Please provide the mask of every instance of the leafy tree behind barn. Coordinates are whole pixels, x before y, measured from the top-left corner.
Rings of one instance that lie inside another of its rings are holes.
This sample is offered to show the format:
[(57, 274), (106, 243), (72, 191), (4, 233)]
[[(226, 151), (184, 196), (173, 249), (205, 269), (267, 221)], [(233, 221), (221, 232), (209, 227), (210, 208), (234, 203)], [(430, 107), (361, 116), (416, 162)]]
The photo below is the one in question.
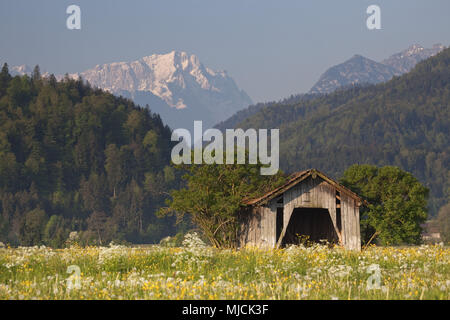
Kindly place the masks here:
[(179, 219), (183, 219), (185, 215), (189, 216), (190, 220), (198, 227), (213, 246), (220, 248), (231, 248), (236, 246), (239, 227), (238, 210), (246, 198), (253, 198), (270, 190), (284, 182), (285, 178), (281, 172), (272, 176), (263, 176), (260, 172), (261, 165), (243, 164), (210, 164), (194, 165), (179, 166), (186, 172), (183, 177), (185, 185), (182, 189), (171, 191), (171, 198), (167, 201), (168, 207), (163, 208), (159, 211), (163, 216), (174, 212)]
[(370, 205), (361, 208), (361, 229), (362, 237), (367, 243), (373, 236), (381, 244), (385, 245), (408, 244), (417, 244), (421, 242), (422, 225), (427, 217), (427, 204), (428, 190), (411, 174), (396, 167), (388, 166), (379, 168), (372, 165), (353, 165), (344, 172), (341, 182), (368, 201)]

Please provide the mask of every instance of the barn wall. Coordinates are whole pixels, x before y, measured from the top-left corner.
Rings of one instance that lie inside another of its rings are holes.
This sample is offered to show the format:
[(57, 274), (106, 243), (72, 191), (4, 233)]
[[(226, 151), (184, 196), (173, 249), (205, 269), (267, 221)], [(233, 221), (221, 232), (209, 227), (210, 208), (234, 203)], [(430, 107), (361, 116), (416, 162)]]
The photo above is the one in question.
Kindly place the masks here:
[(276, 203), (273, 201), (266, 206), (256, 207), (240, 213), (243, 218), (241, 223), (240, 246), (252, 245), (262, 247), (274, 247), (276, 242), (275, 236), (276, 232)]
[(263, 247), (279, 247), (283, 238), (292, 214), (295, 208), (321, 208), (328, 209), (334, 228), (338, 236), (340, 243), (349, 249), (360, 250), (360, 241), (359, 208), (354, 199), (341, 192), (341, 232), (337, 229), (336, 210), (336, 188), (318, 176), (315, 179), (309, 177), (287, 191), (283, 195), (283, 228), (280, 238), (276, 240), (276, 212), (277, 204), (275, 198), (264, 206), (251, 208), (246, 212), (241, 213), (242, 217), (246, 217), (241, 222), (240, 246), (252, 245)]
[(356, 250), (361, 250), (360, 235), (359, 208), (356, 203), (354, 199), (344, 194), (341, 194), (341, 212), (342, 218), (343, 240), (344, 246), (349, 249)]

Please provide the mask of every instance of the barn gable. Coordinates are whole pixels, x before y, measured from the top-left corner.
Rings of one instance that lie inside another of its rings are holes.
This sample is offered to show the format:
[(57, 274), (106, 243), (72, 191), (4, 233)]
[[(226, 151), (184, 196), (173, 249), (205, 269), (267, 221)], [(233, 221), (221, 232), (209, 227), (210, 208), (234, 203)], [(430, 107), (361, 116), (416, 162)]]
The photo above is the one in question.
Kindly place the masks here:
[(269, 192), (259, 198), (247, 200), (246, 205), (240, 215), (242, 219), (240, 241), (241, 246), (250, 245), (269, 247), (279, 247), (295, 242), (297, 235), (308, 235), (311, 240), (318, 241), (322, 239), (340, 244), (349, 249), (360, 250), (359, 207), (362, 203), (362, 198), (319, 171), (314, 169), (294, 173), (284, 185)]

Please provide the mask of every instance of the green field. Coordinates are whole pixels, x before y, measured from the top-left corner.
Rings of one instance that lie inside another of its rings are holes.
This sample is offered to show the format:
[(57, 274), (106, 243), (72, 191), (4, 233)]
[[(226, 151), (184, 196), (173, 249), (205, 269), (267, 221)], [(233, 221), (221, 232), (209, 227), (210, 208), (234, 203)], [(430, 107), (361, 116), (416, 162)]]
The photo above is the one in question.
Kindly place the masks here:
[(308, 247), (299, 246), (276, 250), (265, 250), (250, 248), (239, 250), (220, 250), (205, 246), (194, 237), (179, 248), (156, 246), (137, 248), (111, 245), (107, 247), (73, 247), (57, 250), (44, 247), (0, 248), (0, 299), (441, 299), (450, 300), (450, 249), (442, 246), (425, 246), (405, 248), (371, 247), (360, 253), (319, 245)]

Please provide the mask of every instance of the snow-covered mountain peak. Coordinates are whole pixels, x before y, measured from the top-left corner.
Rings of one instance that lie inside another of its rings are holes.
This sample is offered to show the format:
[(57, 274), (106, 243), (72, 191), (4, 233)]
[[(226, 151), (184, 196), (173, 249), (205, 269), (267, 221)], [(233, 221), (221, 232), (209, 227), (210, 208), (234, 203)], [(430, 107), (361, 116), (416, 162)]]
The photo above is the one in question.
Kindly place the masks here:
[[(152, 54), (131, 62), (118, 62), (100, 65), (80, 73), (69, 75), (73, 78), (81, 77), (93, 85), (114, 93), (130, 97), (139, 103), (145, 103), (149, 102), (150, 108), (164, 115), (166, 109), (157, 107), (163, 101), (168, 109), (178, 110), (182, 109), (189, 110), (193, 114), (203, 114), (198, 119), (205, 118), (205, 111), (207, 110), (209, 121), (208, 125), (212, 125), (231, 115), (235, 112), (253, 103), (246, 93), (239, 89), (233, 79), (224, 71), (216, 71), (203, 65), (197, 56), (183, 51), (172, 51), (164, 54)], [(175, 122), (166, 117), (166, 121), (173, 126)]]
[[(203, 120), (205, 128), (212, 126), (253, 103), (246, 93), (238, 88), (233, 79), (224, 71), (217, 71), (203, 65), (197, 56), (183, 51), (173, 51), (163, 54), (152, 54), (130, 62), (116, 62), (105, 64), (98, 64), (93, 68), (79, 73), (69, 74), (70, 78), (77, 79), (81, 77), (92, 85), (115, 94), (130, 98), (142, 106), (149, 105), (152, 111), (160, 114), (163, 120), (173, 128), (191, 126), (194, 120)], [(32, 74), (32, 69), (25, 65), (10, 68), (12, 74)], [(57, 75), (56, 79), (62, 79), (64, 75)]]
[(425, 48), (418, 44), (414, 44), (405, 50), (401, 52), (401, 54), (403, 57), (410, 56), (417, 54), (425, 50)]
[(21, 65), (17, 66), (13, 66), (11, 69), (11, 72), (14, 74), (30, 74), (32, 71), (31, 67), (30, 67), (27, 65)]
[(431, 48), (425, 48), (418, 44), (414, 44), (408, 48), (398, 53), (397, 53), (382, 61), (382, 63), (392, 67), (396, 69), (396, 76), (410, 71), (417, 63), (434, 55), (442, 51), (445, 47), (441, 44), (436, 44)]
[(410, 71), (417, 63), (438, 53), (445, 48), (442, 44), (436, 44), (431, 48), (425, 48), (418, 44), (414, 44), (406, 49), (398, 53), (392, 55), (388, 58), (380, 62), (373, 61), (360, 55), (354, 55), (351, 59), (330, 68), (324, 73), (310, 91), (310, 93), (328, 93), (342, 87), (364, 83), (377, 83), (387, 81), (394, 76), (398, 76)]

